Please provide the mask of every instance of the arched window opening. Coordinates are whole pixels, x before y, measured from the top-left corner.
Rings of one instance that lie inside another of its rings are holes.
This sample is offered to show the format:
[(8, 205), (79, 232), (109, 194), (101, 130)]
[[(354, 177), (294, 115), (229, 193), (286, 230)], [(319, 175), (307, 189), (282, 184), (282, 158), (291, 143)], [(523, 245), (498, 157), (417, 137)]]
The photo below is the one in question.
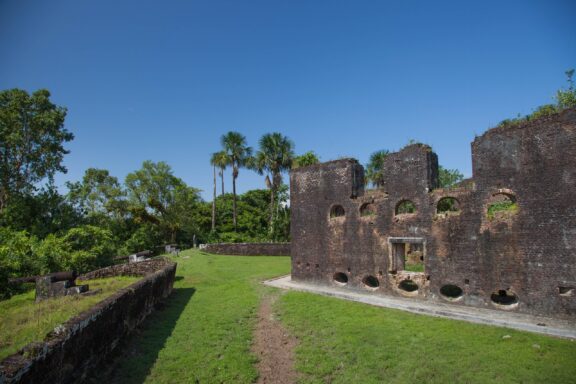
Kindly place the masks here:
[(340, 205), (333, 205), (330, 211), (330, 218), (344, 217), (345, 216), (345, 212), (344, 208)]
[(364, 203), (360, 208), (360, 215), (363, 217), (372, 216), (376, 215), (376, 209), (373, 203)]
[(367, 276), (365, 276), (362, 281), (366, 288), (374, 289), (379, 287), (379, 281), (375, 276), (369, 275)]
[(396, 215), (407, 214), (413, 214), (417, 212), (416, 207), (414, 203), (412, 201), (408, 200), (402, 200), (397, 204), (395, 212)]
[(404, 291), (409, 292), (416, 292), (419, 288), (419, 286), (413, 281), (409, 279), (407, 279), (400, 282), (398, 288)]
[(573, 287), (569, 287), (559, 286), (558, 289), (559, 295), (562, 296), (569, 297), (573, 296), (575, 292), (575, 288)]
[(516, 295), (508, 290), (499, 290), (493, 293), (492, 292), (491, 298), (492, 302), (498, 305), (507, 306), (512, 306), (518, 303), (518, 299)]
[(342, 285), (346, 285), (348, 282), (348, 277), (345, 273), (341, 272), (337, 272), (333, 275), (333, 279), (337, 284)]
[(438, 215), (439, 214), (450, 215), (455, 214), (459, 214), (460, 210), (459, 203), (455, 198), (451, 197), (444, 197), (438, 201), (437, 208), (436, 210)]
[(463, 296), (463, 290), (459, 287), (455, 285), (450, 284), (446, 284), (448, 285), (445, 285), (440, 288), (440, 292), (443, 297), (448, 299), (451, 300), (455, 300)]
[(487, 210), (487, 216), (489, 220), (509, 217), (515, 215), (518, 211), (518, 207), (516, 199), (514, 195), (506, 193), (495, 193), (490, 199), (488, 203)]

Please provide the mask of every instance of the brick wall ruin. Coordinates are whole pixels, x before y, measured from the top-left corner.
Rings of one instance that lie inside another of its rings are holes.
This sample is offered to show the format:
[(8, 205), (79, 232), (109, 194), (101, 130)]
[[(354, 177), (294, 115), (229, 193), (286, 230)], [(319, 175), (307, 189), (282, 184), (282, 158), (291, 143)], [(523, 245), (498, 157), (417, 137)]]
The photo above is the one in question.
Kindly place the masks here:
[(204, 250), (209, 253), (224, 255), (260, 256), (290, 256), (290, 243), (211, 243), (205, 245)]
[(95, 271), (80, 277), (85, 279), (109, 277), (121, 275), (143, 276), (142, 279), (116, 293), (58, 327), (41, 342), (31, 343), (15, 354), (0, 361), (0, 383), (71, 383), (80, 382), (110, 355), (124, 338), (128, 335), (153, 311), (154, 307), (171, 293), (175, 277), (176, 264), (167, 259), (159, 258), (136, 263), (115, 266)]
[(493, 128), (472, 142), (473, 177), (450, 189), (438, 189), (438, 160), (431, 148), (421, 144), (410, 145), (386, 158), (383, 165), (383, 186), (374, 190), (364, 189), (364, 169), (355, 159), (344, 159), (296, 169), (291, 172), (291, 250), (293, 279), (415, 299), (421, 299), (565, 318), (575, 318), (576, 309), (576, 110), (568, 110), (559, 114), (513, 126)]

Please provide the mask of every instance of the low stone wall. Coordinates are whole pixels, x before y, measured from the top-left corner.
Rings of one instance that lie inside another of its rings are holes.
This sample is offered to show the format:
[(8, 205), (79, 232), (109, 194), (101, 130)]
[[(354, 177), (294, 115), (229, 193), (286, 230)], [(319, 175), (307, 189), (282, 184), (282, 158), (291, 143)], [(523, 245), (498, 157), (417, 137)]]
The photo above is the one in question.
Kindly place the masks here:
[(171, 293), (175, 277), (176, 264), (167, 259), (159, 258), (138, 263), (118, 265), (91, 272), (78, 278), (82, 280), (123, 275), (132, 275), (143, 276), (142, 279), (116, 293), (58, 327), (46, 337), (44, 341), (29, 344), (17, 353), (0, 362), (0, 384), (17, 383), (65, 383), (80, 382), (112, 352), (124, 337), (129, 334), (153, 311), (155, 306)]
[(211, 253), (225, 255), (259, 256), (290, 256), (290, 243), (215, 243), (213, 244), (206, 244), (204, 251)]

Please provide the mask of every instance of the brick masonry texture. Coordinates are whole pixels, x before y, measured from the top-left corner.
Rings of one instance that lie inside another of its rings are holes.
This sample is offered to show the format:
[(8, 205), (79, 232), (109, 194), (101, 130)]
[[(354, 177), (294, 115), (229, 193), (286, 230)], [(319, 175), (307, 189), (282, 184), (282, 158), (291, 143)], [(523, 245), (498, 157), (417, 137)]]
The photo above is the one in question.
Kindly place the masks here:
[(212, 244), (207, 244), (204, 250), (209, 253), (224, 255), (260, 256), (290, 256), (290, 243), (214, 243)]
[(78, 278), (82, 280), (123, 275), (143, 276), (142, 279), (116, 293), (58, 327), (41, 342), (29, 344), (16, 354), (8, 357), (0, 362), (0, 383), (71, 383), (80, 382), (113, 352), (119, 343), (128, 335), (153, 311), (155, 306), (167, 297), (171, 293), (175, 277), (176, 264), (167, 259), (159, 258), (131, 264), (118, 265), (91, 272)]
[[(567, 110), (558, 114), (513, 126), (492, 128), (472, 142), (473, 177), (452, 188), (438, 189), (438, 158), (429, 146), (421, 144), (410, 145), (386, 158), (383, 165), (383, 186), (374, 190), (364, 189), (364, 169), (355, 159), (343, 159), (296, 169), (291, 172), (291, 250), (293, 279), (321, 284), (345, 286), (351, 289), (371, 291), (375, 294), (401, 296), (409, 300), (419, 299), (563, 318), (576, 318), (576, 110)], [(404, 267), (404, 254), (409, 247), (422, 248), (424, 271), (413, 272)], [(488, 206), (501, 199), (515, 201), (518, 209), (489, 215)], [(438, 201), (448, 197), (455, 198), (460, 211), (447, 213), (437, 212)], [(417, 208), (415, 213), (397, 213), (397, 206), (408, 199)]]

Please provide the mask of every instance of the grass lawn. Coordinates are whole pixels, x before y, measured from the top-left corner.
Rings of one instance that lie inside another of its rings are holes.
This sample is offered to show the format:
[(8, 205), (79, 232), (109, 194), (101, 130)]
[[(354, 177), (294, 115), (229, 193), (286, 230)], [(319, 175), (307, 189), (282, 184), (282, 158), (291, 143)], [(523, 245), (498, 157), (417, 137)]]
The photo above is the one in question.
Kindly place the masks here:
[(576, 342), (507, 329), (412, 314), (400, 311), (375, 307), (306, 293), (291, 292), (282, 296), (277, 307), (282, 320), (299, 339), (300, 344), (296, 351), (297, 368), (301, 373), (302, 383), (548, 383), (576, 383)]
[(72, 317), (91, 307), (96, 303), (138, 280), (138, 277), (121, 277), (89, 280), (81, 284), (89, 284), (90, 290), (103, 289), (100, 293), (93, 296), (70, 296), (48, 300), (35, 304), (35, 290), (13, 296), (10, 300), (0, 301), (0, 360), (16, 352), (27, 344), (33, 341), (42, 341), (49, 332), (53, 330), (56, 326), (65, 322)]
[[(299, 338), (299, 345), (296, 350), (296, 367), (303, 383), (563, 383), (576, 382), (576, 342), (505, 329), (423, 316), (305, 293), (290, 292), (279, 295), (275, 309), (285, 326)], [(119, 361), (113, 375), (116, 383), (250, 383), (256, 381), (255, 358), (250, 352), (251, 338), (259, 302), (263, 294), (272, 294), (272, 289), (260, 286), (260, 280), (290, 272), (289, 259), (285, 257), (239, 257), (207, 255), (196, 251), (184, 251), (179, 258), (175, 291), (165, 307), (151, 315), (140, 335), (132, 340), (126, 353)]]
[(256, 358), (250, 352), (252, 333), (261, 296), (267, 289), (258, 283), (263, 279), (289, 273), (291, 260), (287, 257), (249, 257), (208, 255), (194, 250), (180, 252), (180, 257), (174, 258), (178, 263), (174, 292), (164, 308), (150, 315), (140, 335), (130, 343), (126, 356), (122, 357), (113, 373), (113, 383), (252, 383), (258, 375), (254, 365)]

